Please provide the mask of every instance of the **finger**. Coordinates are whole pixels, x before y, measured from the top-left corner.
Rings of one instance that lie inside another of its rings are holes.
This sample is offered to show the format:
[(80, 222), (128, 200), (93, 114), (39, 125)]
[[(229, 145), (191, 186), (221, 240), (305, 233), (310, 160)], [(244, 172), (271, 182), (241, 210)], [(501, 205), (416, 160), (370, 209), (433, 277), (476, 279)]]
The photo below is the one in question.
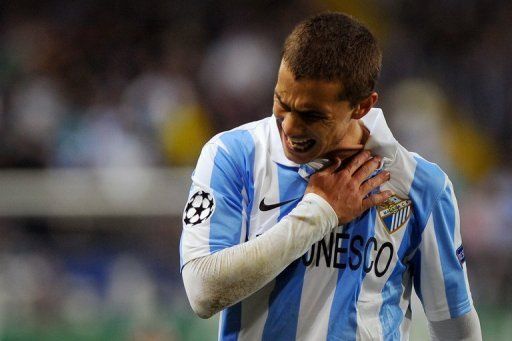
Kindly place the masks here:
[(388, 190), (382, 192), (370, 195), (368, 198), (363, 199), (362, 203), (363, 211), (365, 211), (372, 207), (379, 205), (385, 202), (389, 197), (393, 195), (392, 191)]
[(366, 150), (365, 150), (358, 153), (354, 156), (352, 158), (346, 165), (345, 168), (349, 175), (353, 175), (362, 165), (370, 159), (371, 155), (370, 151)]
[(382, 160), (380, 156), (376, 156), (371, 159), (367, 161), (357, 170), (353, 176), (354, 179), (360, 183), (362, 183), (379, 167), (380, 163), (381, 159)]
[(390, 180), (390, 172), (388, 171), (382, 171), (374, 177), (363, 182), (363, 183), (360, 188), (363, 195), (367, 194), (381, 185)]
[(335, 173), (339, 171), (341, 167), (342, 163), (342, 162), (341, 158), (337, 157), (336, 156), (333, 160), (332, 169), (330, 169), (331, 173)]

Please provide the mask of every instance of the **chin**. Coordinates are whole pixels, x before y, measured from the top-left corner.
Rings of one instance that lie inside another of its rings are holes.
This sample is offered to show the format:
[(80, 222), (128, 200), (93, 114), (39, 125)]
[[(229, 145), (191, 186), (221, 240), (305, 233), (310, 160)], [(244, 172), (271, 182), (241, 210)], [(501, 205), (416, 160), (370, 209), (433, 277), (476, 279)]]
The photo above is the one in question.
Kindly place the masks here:
[(318, 156), (314, 155), (308, 153), (303, 155), (292, 153), (286, 150), (285, 151), (285, 155), (289, 160), (294, 162), (298, 164), (304, 164), (312, 161), (318, 158)]

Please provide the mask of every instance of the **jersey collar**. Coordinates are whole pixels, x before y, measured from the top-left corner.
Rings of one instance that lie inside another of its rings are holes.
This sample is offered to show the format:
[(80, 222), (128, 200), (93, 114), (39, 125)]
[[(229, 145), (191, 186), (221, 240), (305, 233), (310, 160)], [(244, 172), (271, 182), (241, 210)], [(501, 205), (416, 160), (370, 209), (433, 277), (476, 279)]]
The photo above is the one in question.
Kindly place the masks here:
[[(387, 124), (382, 111), (380, 108), (372, 108), (361, 120), (370, 133), (370, 135), (364, 147), (364, 149), (370, 150), (374, 155), (380, 155), (383, 159), (383, 165), (385, 166), (393, 161), (398, 148), (398, 143), (392, 134)], [(277, 163), (289, 167), (300, 167), (300, 165), (286, 158), (280, 137), (275, 116), (272, 114), (270, 125), (270, 144), (269, 149), (272, 160)]]
[(394, 161), (399, 145), (390, 130), (386, 122), (383, 112), (380, 108), (372, 108), (361, 120), (370, 133), (370, 135), (364, 147), (365, 150), (370, 150), (373, 155), (380, 155), (383, 159), (383, 165), (386, 166)]

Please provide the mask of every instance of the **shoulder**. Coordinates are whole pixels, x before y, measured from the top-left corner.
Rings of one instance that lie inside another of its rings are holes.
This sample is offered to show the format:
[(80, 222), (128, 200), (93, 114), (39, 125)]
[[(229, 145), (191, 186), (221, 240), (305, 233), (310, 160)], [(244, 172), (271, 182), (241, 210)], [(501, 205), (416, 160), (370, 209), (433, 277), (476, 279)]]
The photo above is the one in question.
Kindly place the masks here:
[(398, 148), (393, 159), (387, 167), (391, 171), (392, 175), (391, 183), (395, 191), (400, 195), (410, 195), (414, 196), (414, 194), (421, 193), (418, 199), (422, 199), (426, 197), (434, 197), (444, 188), (447, 177), (446, 173), (436, 164), (425, 159), (417, 153), (411, 152), (406, 149), (401, 145), (397, 144)]
[(256, 150), (263, 148), (268, 144), (268, 132), (271, 117), (257, 121), (248, 123), (230, 130), (219, 133), (213, 137), (204, 145), (196, 167), (196, 171), (204, 169), (210, 170), (216, 167), (221, 169), (224, 173), (235, 172), (237, 176), (241, 177), (252, 169), (254, 164)]
[(409, 152), (410, 157), (414, 160), (415, 164), (414, 178), (411, 190), (417, 190), (421, 191), (426, 195), (436, 197), (446, 186), (449, 181), (447, 174), (442, 170), (440, 166), (425, 159), (416, 153)]
[(221, 148), (233, 156), (241, 152), (244, 154), (251, 154), (257, 146), (265, 142), (268, 136), (267, 132), (269, 127), (271, 117), (268, 117), (261, 120), (248, 123), (224, 132), (219, 133), (210, 139), (205, 145), (203, 149), (214, 148), (214, 149)]
[(414, 172), (410, 190), (409, 196), (413, 203), (421, 227), (426, 225), (428, 219), (435, 205), (446, 188), (452, 186), (447, 174), (442, 170), (440, 166), (423, 158), (419, 154), (409, 152), (410, 157), (415, 164)]

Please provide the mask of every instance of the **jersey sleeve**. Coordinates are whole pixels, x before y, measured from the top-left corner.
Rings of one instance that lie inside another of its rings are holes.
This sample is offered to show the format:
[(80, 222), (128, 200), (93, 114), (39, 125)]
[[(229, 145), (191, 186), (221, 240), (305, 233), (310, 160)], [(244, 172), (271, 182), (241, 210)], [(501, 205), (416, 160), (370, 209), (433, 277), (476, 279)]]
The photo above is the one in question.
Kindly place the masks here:
[(210, 142), (204, 146), (193, 174), (188, 199), (183, 214), (182, 223), (183, 227), (180, 245), (180, 264), (182, 269), (185, 264), (191, 260), (211, 254), (226, 248), (240, 243), (245, 235), (243, 231), (245, 227), (244, 190), (244, 180), (243, 173), (236, 161), (236, 157), (220, 140), (215, 143)]
[(413, 260), (413, 275), (415, 289), (423, 305), (428, 321), (439, 321), (459, 317), (469, 312), (472, 308), (472, 300), (468, 282), (464, 253), (460, 230), (459, 211), (451, 182), (446, 178), (444, 187), (434, 203), (424, 229), (421, 235), (421, 242)]

